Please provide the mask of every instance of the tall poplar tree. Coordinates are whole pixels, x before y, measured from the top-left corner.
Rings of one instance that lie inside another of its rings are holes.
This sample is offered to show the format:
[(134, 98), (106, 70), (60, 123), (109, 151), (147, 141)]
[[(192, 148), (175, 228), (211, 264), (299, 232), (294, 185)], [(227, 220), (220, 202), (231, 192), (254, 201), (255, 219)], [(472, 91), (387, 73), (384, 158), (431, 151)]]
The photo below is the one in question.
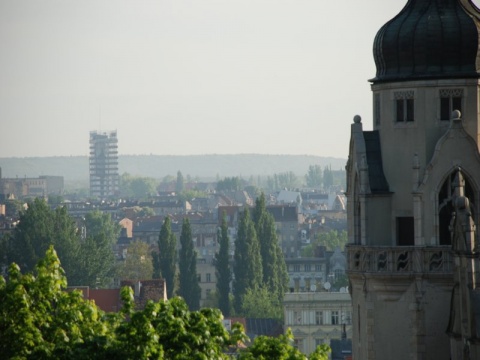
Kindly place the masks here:
[(263, 278), (262, 283), (266, 286), (268, 290), (276, 294), (280, 302), (282, 301), (288, 285), (288, 275), (284, 257), (278, 241), (274, 217), (266, 209), (265, 197), (263, 193), (257, 199), (254, 214), (255, 227), (260, 246), (260, 250), (262, 261)]
[(233, 270), (234, 274), (233, 290), (234, 296), (234, 306), (237, 314), (241, 312), (243, 298), (247, 291), (261, 285), (263, 277), (262, 272), (262, 266), (259, 243), (257, 237), (254, 224), (249, 216), (249, 211), (246, 207), (241, 218), (235, 243), (234, 266)]
[(226, 317), (230, 316), (230, 306), (229, 297), (230, 291), (231, 271), (229, 263), (229, 245), (228, 228), (225, 211), (223, 212), (222, 223), (218, 233), (219, 245), (219, 250), (215, 256), (215, 262), (217, 283), (216, 285), (218, 297), (218, 305), (224, 316)]
[(193, 246), (192, 233), (190, 223), (188, 218), (183, 218), (182, 229), (180, 239), (181, 247), (179, 253), (179, 295), (182, 296), (189, 307), (191, 311), (200, 309), (200, 302), (201, 290), (198, 281), (196, 266), (196, 252)]
[(176, 238), (171, 229), (171, 221), (168, 215), (165, 219), (160, 231), (158, 243), (158, 260), (154, 260), (154, 277), (161, 277), (166, 280), (167, 294), (168, 298), (172, 297), (175, 285), (176, 269)]

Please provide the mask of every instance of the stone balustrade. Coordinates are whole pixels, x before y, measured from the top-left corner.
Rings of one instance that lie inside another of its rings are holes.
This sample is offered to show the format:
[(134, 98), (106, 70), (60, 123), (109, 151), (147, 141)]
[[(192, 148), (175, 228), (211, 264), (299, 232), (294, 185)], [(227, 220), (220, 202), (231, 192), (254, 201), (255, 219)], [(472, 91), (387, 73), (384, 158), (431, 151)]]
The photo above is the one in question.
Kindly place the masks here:
[(397, 274), (434, 273), (442, 274), (453, 273), (453, 258), (452, 251), (450, 246), (423, 247), (411, 246), (398, 246), (394, 247), (378, 246), (347, 245), (347, 268), (349, 273), (374, 273)]

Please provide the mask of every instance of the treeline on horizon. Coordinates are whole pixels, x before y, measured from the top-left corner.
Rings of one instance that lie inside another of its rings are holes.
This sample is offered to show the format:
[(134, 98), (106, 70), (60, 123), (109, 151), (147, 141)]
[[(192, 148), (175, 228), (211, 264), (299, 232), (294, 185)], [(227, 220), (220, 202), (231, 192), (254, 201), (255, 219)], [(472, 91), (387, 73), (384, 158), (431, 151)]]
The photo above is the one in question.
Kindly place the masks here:
[[(237, 155), (189, 155), (185, 156), (165, 155), (119, 155), (119, 174), (128, 173), (134, 176), (150, 177), (156, 179), (162, 179), (166, 176), (176, 175), (179, 170), (196, 178), (213, 180), (220, 178), (237, 176), (242, 178), (270, 176), (276, 173), (292, 172), (298, 176), (302, 176), (307, 172), (310, 165), (319, 165), (322, 169), (328, 166), (333, 170), (343, 170), (347, 159), (306, 155), (272, 155), (250, 154), (239, 154)], [(88, 182), (89, 174), (88, 156), (59, 156), (57, 157), (48, 157), (0, 158), (1, 177), (8, 178), (37, 177), (42, 175), (63, 176), (66, 184), (74, 182)]]

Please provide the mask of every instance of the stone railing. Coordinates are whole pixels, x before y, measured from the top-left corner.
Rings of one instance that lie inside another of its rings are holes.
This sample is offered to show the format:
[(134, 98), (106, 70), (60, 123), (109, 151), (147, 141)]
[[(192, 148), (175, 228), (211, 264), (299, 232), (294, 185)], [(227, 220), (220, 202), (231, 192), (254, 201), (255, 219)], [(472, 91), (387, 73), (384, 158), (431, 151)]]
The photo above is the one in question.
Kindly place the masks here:
[(453, 272), (453, 260), (452, 251), (450, 246), (427, 247), (405, 247), (401, 246), (393, 247), (347, 245), (348, 272), (390, 273), (407, 274), (416, 273), (437, 273), (444, 274)]

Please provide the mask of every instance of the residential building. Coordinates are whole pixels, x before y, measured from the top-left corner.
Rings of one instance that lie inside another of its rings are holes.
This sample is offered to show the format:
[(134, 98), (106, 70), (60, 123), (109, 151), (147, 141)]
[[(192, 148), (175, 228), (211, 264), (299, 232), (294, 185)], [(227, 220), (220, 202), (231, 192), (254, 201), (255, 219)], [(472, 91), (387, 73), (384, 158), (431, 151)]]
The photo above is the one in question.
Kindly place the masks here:
[(480, 10), (469, 0), (409, 0), (398, 15), (384, 25), (376, 35), (373, 50), (377, 76), (370, 80), (373, 94), (373, 131), (364, 131), (361, 116), (355, 116), (351, 129), (350, 153), (347, 165), (348, 259), (348, 273), (353, 306), (353, 359), (379, 359), (401, 360), (436, 359), (480, 359), (480, 287), (478, 233), (474, 230), (480, 219), (480, 103), (480, 61)]
[(90, 148), (89, 163), (90, 185), (90, 196), (103, 199), (111, 197), (117, 194), (119, 190), (118, 150), (117, 131), (102, 132), (92, 131), (90, 134)]
[(291, 328), (295, 339), (295, 345), (304, 353), (309, 354), (314, 351), (317, 346), (324, 343), (329, 344), (332, 339), (352, 338), (352, 306), (351, 297), (348, 292), (295, 292), (286, 294), (283, 301), (285, 314), (284, 321), (284, 328)]
[(275, 221), (277, 232), (278, 240), (281, 245), (284, 254), (286, 258), (299, 256), (299, 252), (301, 245), (299, 230), (299, 223), (301, 223), (301, 215), (299, 215), (297, 205), (267, 205), (266, 210), (273, 215)]

